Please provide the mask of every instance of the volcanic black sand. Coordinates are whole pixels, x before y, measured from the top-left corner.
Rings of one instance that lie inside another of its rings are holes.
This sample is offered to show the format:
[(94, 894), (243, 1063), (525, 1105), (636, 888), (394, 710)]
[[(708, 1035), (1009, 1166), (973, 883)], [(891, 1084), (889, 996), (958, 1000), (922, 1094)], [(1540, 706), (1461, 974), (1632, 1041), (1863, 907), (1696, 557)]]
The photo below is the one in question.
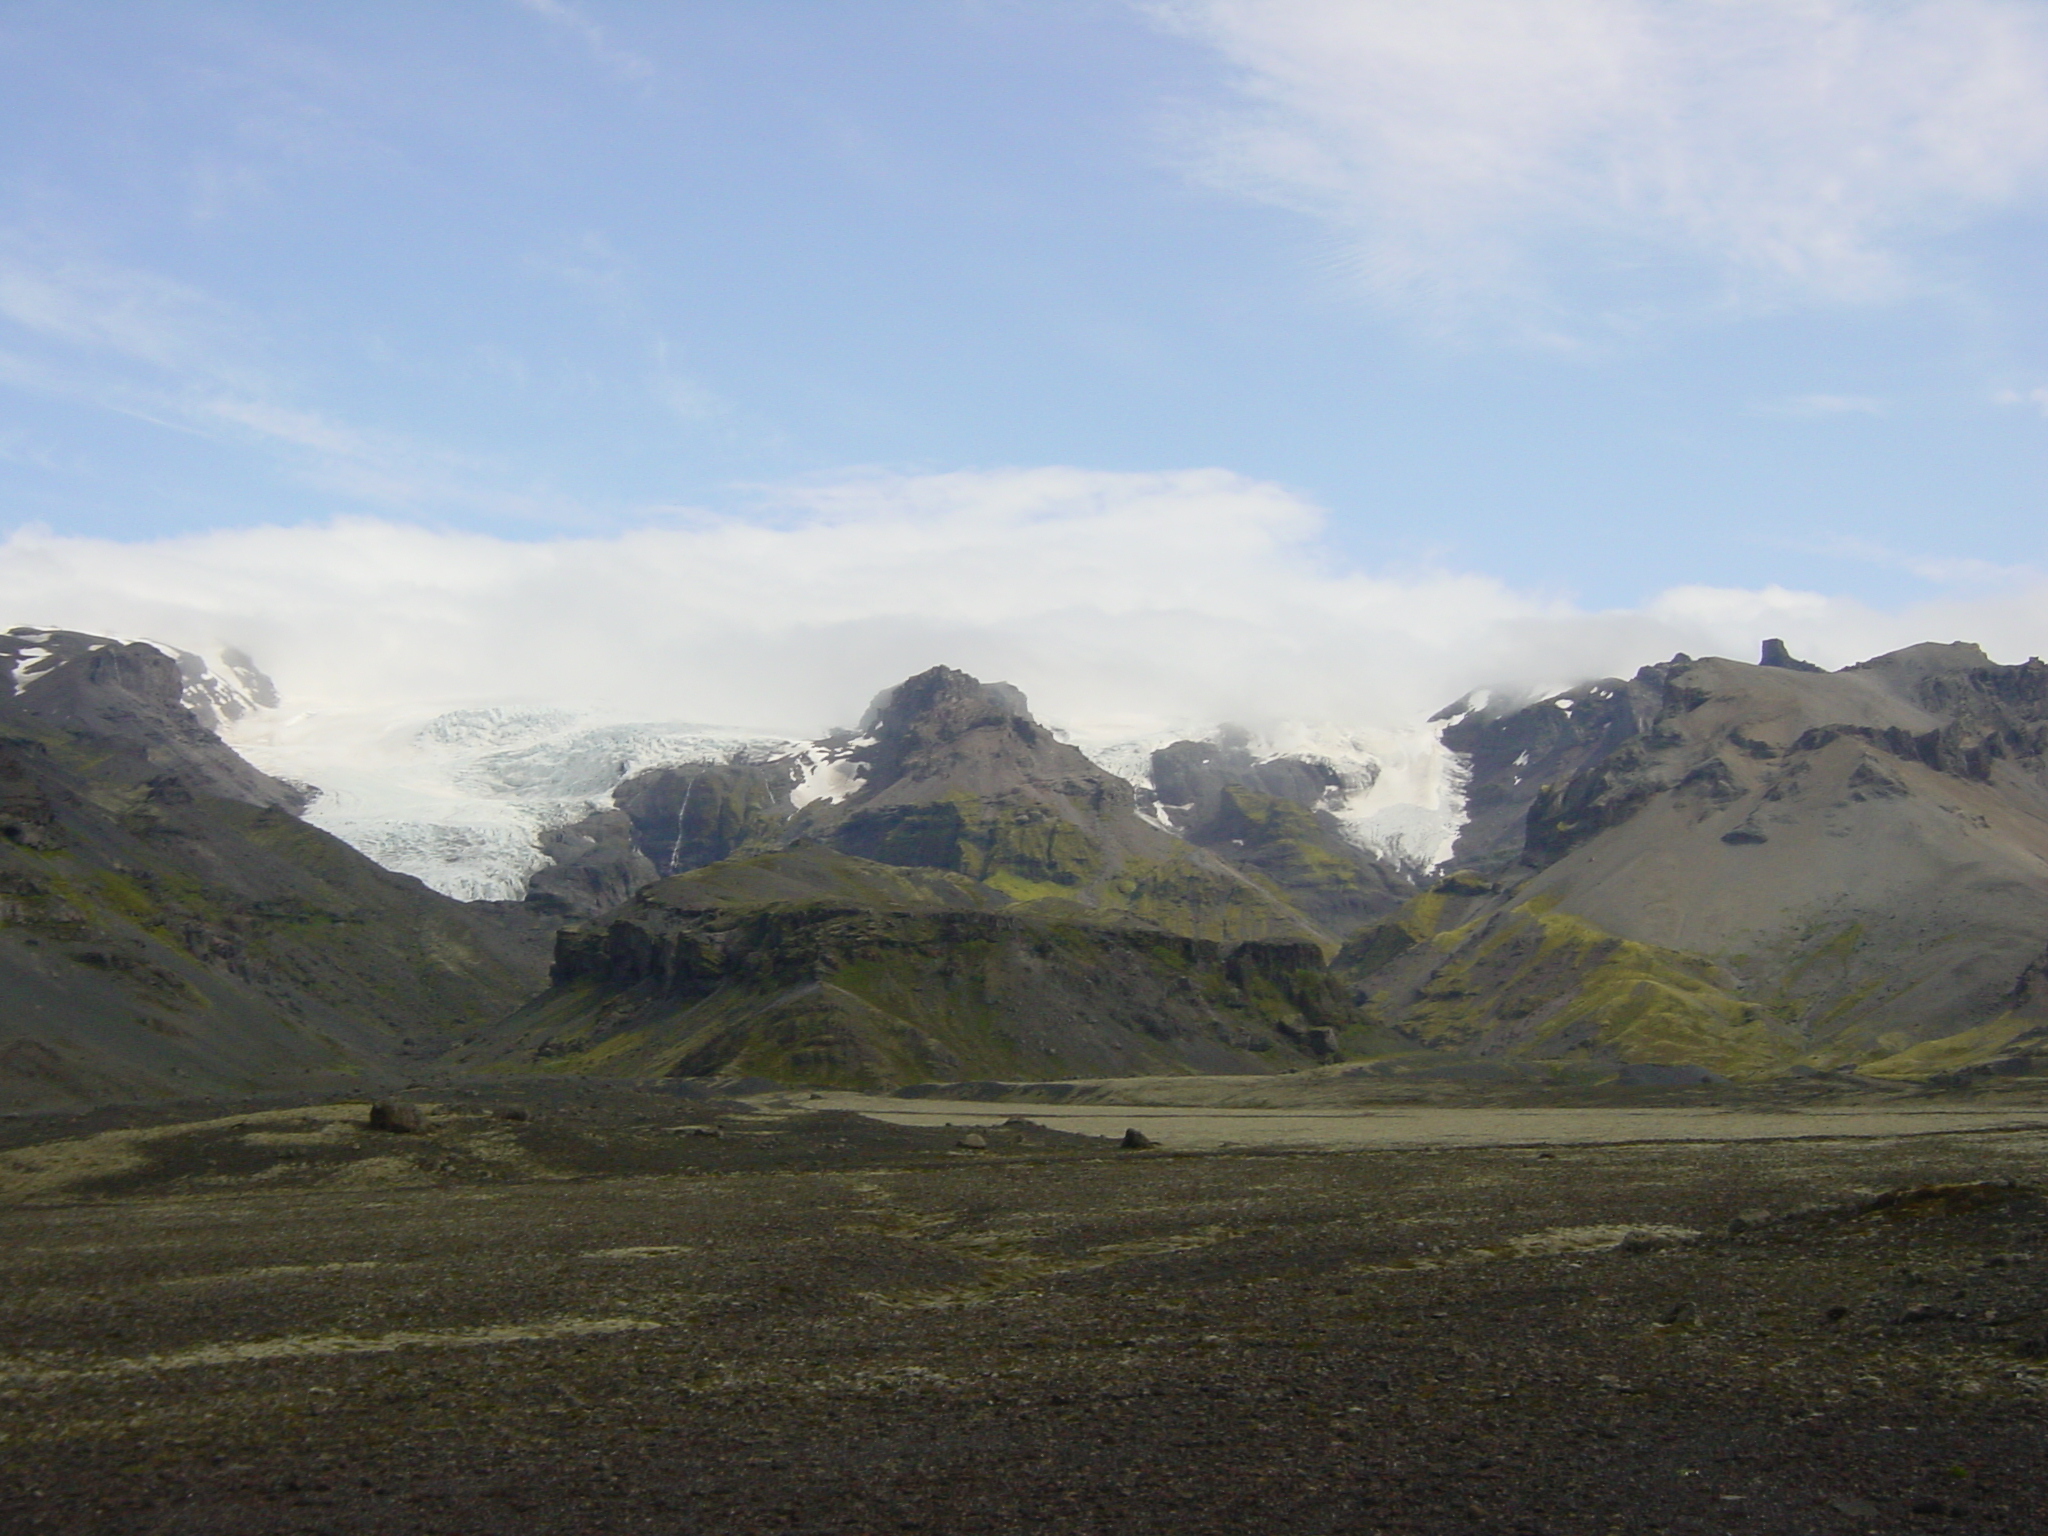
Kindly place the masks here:
[(994, 1105), (968, 1126), (887, 1125), (794, 1096), (752, 1102), (620, 1090), (528, 1095), (441, 1092), (424, 1135), (368, 1130), (363, 1103), (12, 1124), (0, 1160), (0, 1529), (9, 1532), (1551, 1532), (2040, 1532), (2048, 1512), (2048, 1131), (2037, 1126), (1909, 1136), (1298, 1152), (1138, 1150), (1016, 1122), (1032, 1105)]

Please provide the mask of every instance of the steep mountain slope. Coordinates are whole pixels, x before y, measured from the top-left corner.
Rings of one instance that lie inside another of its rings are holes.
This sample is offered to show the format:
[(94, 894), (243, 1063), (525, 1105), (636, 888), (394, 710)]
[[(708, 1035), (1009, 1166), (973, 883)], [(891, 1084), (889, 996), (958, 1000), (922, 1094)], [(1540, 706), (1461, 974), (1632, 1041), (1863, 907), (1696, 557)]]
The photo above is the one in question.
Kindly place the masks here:
[(1186, 840), (1267, 881), (1328, 932), (1346, 935), (1415, 894), (1416, 882), (1407, 868), (1349, 838), (1332, 807), (1343, 803), (1349, 786), (1334, 763), (1310, 757), (1254, 754), (1246, 732), (1225, 729), (1212, 741), (1181, 740), (1149, 753), (1149, 812)]
[[(224, 747), (209, 723), (250, 707), (252, 701), (223, 687), (196, 656), (144, 643), (128, 643), (76, 632), (17, 628), (0, 635), (0, 663), (8, 682), (0, 707), (7, 717), (123, 745), (161, 771), (174, 775), (189, 791), (297, 812), (310, 794), (305, 788), (264, 774)], [(268, 681), (249, 667), (241, 680), (275, 703)]]
[(0, 1105), (17, 1109), (104, 1098), (306, 1086), (384, 1070), (513, 1007), (541, 982), (540, 936), (530, 918), (469, 910), (383, 869), (292, 814), (303, 792), (250, 768), (205, 729), (180, 700), (191, 682), (174, 657), (153, 646), (43, 630), (0, 636), (7, 687), (0, 691)]
[(804, 804), (790, 825), (797, 835), (816, 837), (842, 851), (886, 863), (949, 870), (986, 883), (1019, 901), (1056, 900), (1144, 916), (1170, 930), (1196, 937), (1230, 939), (1278, 935), (1321, 937), (1270, 885), (1138, 818), (1130, 784), (1096, 765), (1034, 720), (1017, 690), (940, 667), (913, 677), (881, 697), (862, 724), (858, 779), (847, 771), (848, 793)]
[(1261, 939), (1231, 944), (1169, 932), (1140, 918), (1061, 902), (1012, 902), (995, 886), (950, 871), (876, 863), (807, 841), (783, 850), (725, 861), (658, 882), (603, 922), (560, 936), (551, 990), (504, 1023), (469, 1040), (453, 1059), (469, 1067), (611, 1074), (757, 1074), (792, 1083), (880, 1088), (939, 1077), (1030, 1077), (1204, 1071), (1269, 1071), (1330, 1059), (1370, 1038), (1310, 941)]
[[(2048, 949), (2048, 666), (1996, 666), (1973, 645), (1921, 645), (1831, 674), (1798, 664), (1775, 646), (1763, 666), (1682, 658), (1513, 712), (1466, 712), (1445, 734), (1474, 760), (1464, 872), (1348, 946), (1339, 966), (1389, 1022), (1431, 1044), (1491, 1052), (1695, 1063), (1740, 1073), (1861, 1062), (1867, 1071), (1913, 1073), (2027, 1048), (2048, 1021), (2040, 982)], [(1509, 827), (1522, 806), (1519, 848)]]
[[(1326, 941), (1326, 934), (1250, 859), (1241, 868), (1137, 815), (1132, 787), (1036, 722), (1018, 691), (940, 666), (914, 677), (879, 697), (857, 730), (770, 762), (693, 764), (653, 770), (622, 783), (613, 796), (630, 829), (630, 849), (606, 829), (617, 825), (601, 814), (576, 825), (572, 868), (536, 877), (538, 897), (553, 910), (593, 915), (602, 910), (580, 892), (617, 889), (635, 857), (664, 875), (807, 838), (874, 862), (960, 873), (1019, 901), (1052, 900), (1138, 914), (1188, 936), (1225, 939), (1280, 935)], [(1325, 855), (1340, 880), (1353, 877), (1356, 865)], [(1351, 913), (1341, 897), (1323, 906), (1341, 917)]]

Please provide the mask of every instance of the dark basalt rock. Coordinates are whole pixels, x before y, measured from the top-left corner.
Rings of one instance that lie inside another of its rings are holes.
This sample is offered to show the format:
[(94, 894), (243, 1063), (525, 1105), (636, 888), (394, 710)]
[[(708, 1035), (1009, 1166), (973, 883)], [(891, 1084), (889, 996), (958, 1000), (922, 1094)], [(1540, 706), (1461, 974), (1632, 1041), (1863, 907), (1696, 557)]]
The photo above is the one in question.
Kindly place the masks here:
[(1782, 639), (1774, 638), (1763, 641), (1760, 666), (1819, 673), (1826, 670), (1816, 665), (1793, 657)]
[(613, 792), (614, 803), (628, 820), (634, 849), (660, 877), (690, 871), (745, 852), (762, 851), (788, 840), (787, 826), (795, 812), (789, 799), (799, 780), (793, 763), (786, 760), (768, 763), (689, 764), (650, 770), (626, 781)]
[(417, 1104), (394, 1101), (380, 1101), (371, 1105), (367, 1122), (370, 1129), (402, 1134), (421, 1134), (427, 1130), (427, 1120), (424, 1110)]
[(655, 866), (636, 848), (631, 821), (623, 810), (598, 810), (577, 823), (544, 834), (540, 849), (555, 862), (535, 874), (528, 883), (526, 905), (546, 917), (574, 920), (594, 916), (618, 906), (657, 877)]

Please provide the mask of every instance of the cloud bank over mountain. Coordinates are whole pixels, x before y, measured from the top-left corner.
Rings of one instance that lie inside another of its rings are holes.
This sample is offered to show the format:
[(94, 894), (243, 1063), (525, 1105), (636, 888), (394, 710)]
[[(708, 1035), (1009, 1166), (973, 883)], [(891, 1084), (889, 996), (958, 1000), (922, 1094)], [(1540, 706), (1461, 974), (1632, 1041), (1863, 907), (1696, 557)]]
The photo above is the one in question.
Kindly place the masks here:
[(1768, 634), (1831, 667), (1922, 639), (1969, 638), (2014, 661), (2045, 647), (2048, 585), (2030, 572), (1963, 571), (1944, 595), (1893, 612), (1810, 592), (1683, 586), (1659, 592), (1633, 608), (1591, 612), (1569, 598), (1451, 569), (1343, 570), (1320, 540), (1325, 514), (1298, 494), (1216, 469), (1133, 475), (1044, 468), (916, 476), (880, 474), (782, 487), (751, 517), (687, 514), (616, 535), (519, 540), (360, 518), (313, 526), (218, 530), (126, 543), (23, 529), (0, 546), (0, 621), (156, 638), (196, 650), (238, 645), (275, 676), (291, 710), (547, 700), (637, 719), (684, 719), (808, 735), (847, 721), (874, 690), (939, 661), (1025, 688), (1041, 718), (1100, 738), (1234, 721), (1257, 727), (1291, 719), (1399, 727), (1473, 688), (1556, 688), (1683, 651), (1749, 658)]

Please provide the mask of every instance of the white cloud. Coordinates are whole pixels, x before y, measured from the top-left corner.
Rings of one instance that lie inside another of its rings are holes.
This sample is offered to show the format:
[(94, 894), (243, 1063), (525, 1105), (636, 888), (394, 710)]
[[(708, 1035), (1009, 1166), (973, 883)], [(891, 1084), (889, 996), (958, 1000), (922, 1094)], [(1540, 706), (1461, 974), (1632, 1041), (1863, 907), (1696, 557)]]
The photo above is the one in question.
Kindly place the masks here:
[(1112, 737), (1235, 719), (1257, 726), (1293, 719), (1373, 727), (1409, 724), (1471, 688), (1560, 685), (1685, 651), (1751, 658), (1768, 634), (1831, 666), (1925, 638), (1973, 638), (2010, 657), (2045, 648), (2048, 586), (2033, 578), (1892, 614), (1815, 593), (1681, 587), (1630, 611), (1595, 612), (1454, 570), (1398, 575), (1335, 569), (1319, 543), (1321, 512), (1283, 489), (1216, 470), (1138, 476), (1047, 468), (913, 477), (879, 475), (799, 486), (757, 518), (689, 517), (616, 535), (524, 542), (375, 521), (196, 533), (134, 545), (22, 530), (0, 547), (0, 621), (149, 635), (195, 648), (236, 643), (274, 672), (294, 708), (530, 700), (577, 704), (630, 717), (684, 719), (807, 734), (854, 718), (874, 691), (937, 662), (1022, 685), (1048, 722)]
[(2003, 405), (2028, 405), (2039, 411), (2044, 417), (2048, 417), (2048, 387), (2035, 387), (2024, 391), (2011, 389), (1999, 391), (1993, 398), (1996, 403)]
[(1564, 313), (1613, 317), (1641, 304), (1668, 304), (1675, 267), (1689, 269), (1696, 299), (1760, 303), (1881, 299), (1913, 283), (1912, 247), (1987, 211), (2041, 193), (2048, 168), (2048, 7), (2023, 0), (1158, 0), (1146, 7), (1169, 26), (1214, 48), (1233, 70), (1234, 104), (1190, 122), (1198, 172), (1222, 186), (1317, 215), (1340, 233), (1349, 267), (1384, 299), (1442, 320), (1505, 311), (1532, 333)]
[(1879, 542), (1854, 535), (1838, 535), (1803, 546), (1812, 552), (1904, 572), (1935, 586), (1950, 589), (1959, 596), (1973, 588), (1980, 593), (2004, 590), (2021, 590), (2042, 585), (2041, 573), (2031, 567), (2003, 565), (1972, 556), (1899, 550)]

